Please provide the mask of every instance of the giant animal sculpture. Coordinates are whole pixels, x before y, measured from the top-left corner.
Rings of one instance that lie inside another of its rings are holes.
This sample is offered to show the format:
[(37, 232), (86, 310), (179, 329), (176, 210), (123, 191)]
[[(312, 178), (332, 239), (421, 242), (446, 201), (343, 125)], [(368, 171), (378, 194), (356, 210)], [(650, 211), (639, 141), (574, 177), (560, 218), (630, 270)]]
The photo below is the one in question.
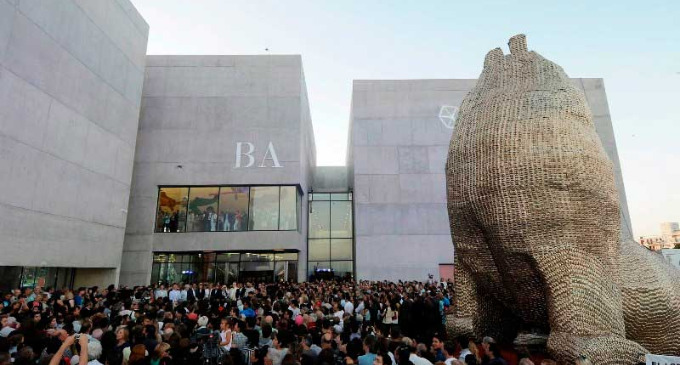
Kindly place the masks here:
[(583, 92), (574, 87), (560, 66), (527, 49), (525, 35), (516, 35), (509, 40), (510, 54), (505, 55), (500, 48), (493, 49), (486, 56), (481, 77), (461, 105), (450, 145), (446, 168), (448, 204), (456, 261), (454, 328), (457, 332), (496, 336), (510, 342), (519, 333), (541, 333), (547, 335), (547, 349), (559, 362), (571, 364), (579, 355), (587, 355), (594, 364), (635, 364), (644, 353), (680, 355), (680, 271), (633, 241), (620, 239), (620, 210), (612, 163), (606, 154), (597, 133)]

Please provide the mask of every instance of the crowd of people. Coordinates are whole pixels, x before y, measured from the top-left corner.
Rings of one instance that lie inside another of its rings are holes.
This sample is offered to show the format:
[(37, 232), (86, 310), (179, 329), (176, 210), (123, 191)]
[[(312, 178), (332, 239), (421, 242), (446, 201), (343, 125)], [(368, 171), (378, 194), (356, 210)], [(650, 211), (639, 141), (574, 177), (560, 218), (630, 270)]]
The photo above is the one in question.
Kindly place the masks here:
[[(0, 365), (47, 364), (167, 365), (174, 364), (278, 365), (507, 365), (493, 339), (487, 336), (479, 342), (466, 338), (449, 338), (446, 334), (446, 319), (451, 307), (452, 287), (450, 283), (321, 281), (301, 283), (284, 282), (267, 284), (235, 283), (229, 286), (216, 284), (179, 284), (129, 288), (80, 288), (76, 290), (31, 288), (4, 293), (0, 302)], [(526, 357), (519, 360), (522, 365), (534, 364)], [(588, 365), (587, 358), (579, 365)]]

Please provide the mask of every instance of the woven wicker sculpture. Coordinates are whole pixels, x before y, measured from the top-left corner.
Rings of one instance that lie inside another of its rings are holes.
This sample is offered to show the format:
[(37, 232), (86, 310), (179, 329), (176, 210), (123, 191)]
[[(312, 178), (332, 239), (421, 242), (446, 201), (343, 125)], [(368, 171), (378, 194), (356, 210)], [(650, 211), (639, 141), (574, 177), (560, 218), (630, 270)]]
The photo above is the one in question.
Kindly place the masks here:
[(562, 68), (527, 48), (525, 36), (519, 35), (509, 39), (510, 54), (505, 56), (499, 47), (487, 53), (481, 77), (462, 103), (451, 141), (446, 171), (449, 214), (456, 256), (456, 288), (454, 328), (456, 332), (495, 336), (511, 342), (519, 332), (548, 334), (548, 351), (562, 363), (572, 363), (578, 354), (585, 354), (596, 364), (634, 364), (643, 353), (680, 354), (680, 272), (635, 242), (620, 242), (619, 202), (612, 166), (597, 134), (583, 93), (573, 86)]

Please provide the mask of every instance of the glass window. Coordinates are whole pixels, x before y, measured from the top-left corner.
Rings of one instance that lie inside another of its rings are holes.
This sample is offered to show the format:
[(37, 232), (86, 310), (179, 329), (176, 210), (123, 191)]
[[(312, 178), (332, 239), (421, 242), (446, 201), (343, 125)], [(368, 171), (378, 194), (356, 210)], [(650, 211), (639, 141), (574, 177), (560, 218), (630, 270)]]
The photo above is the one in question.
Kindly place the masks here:
[(331, 195), (331, 200), (338, 201), (344, 201), (348, 200), (348, 193), (334, 193), (332, 194)]
[(352, 238), (352, 207), (350, 201), (333, 201), (331, 204), (331, 237), (344, 238)]
[(176, 262), (168, 264), (167, 271), (167, 280), (169, 284), (175, 283), (179, 283), (181, 281), (182, 271), (182, 263), (178, 262)]
[(249, 187), (222, 187), (220, 191), (218, 225), (218, 231), (247, 231), (249, 196)]
[(249, 226), (251, 230), (278, 230), (279, 212), (279, 187), (251, 187), (250, 216)]
[(198, 232), (216, 231), (217, 227), (217, 217), (219, 188), (217, 187), (192, 187), (189, 192), (189, 210), (187, 222), (187, 231)]
[(332, 239), (331, 242), (331, 260), (352, 260), (352, 239)]
[(158, 263), (154, 263), (152, 266), (151, 279), (151, 283), (158, 283), (159, 281), (160, 264)]
[(156, 262), (167, 262), (168, 258), (166, 254), (154, 254), (153, 261)]
[(297, 261), (298, 259), (298, 254), (296, 253), (278, 253), (278, 252), (274, 254), (274, 259), (277, 261), (287, 261), (285, 260), (292, 261)]
[(351, 278), (353, 275), (353, 261), (334, 261), (330, 263), (336, 277), (345, 278)]
[(330, 194), (328, 193), (315, 193), (310, 195), (312, 195), (312, 200), (330, 200)]
[[(331, 263), (327, 261), (320, 261), (318, 262), (314, 261), (316, 262), (310, 262), (308, 266), (308, 276), (311, 277), (315, 275), (317, 269), (325, 271), (330, 269)], [(323, 276), (323, 272), (322, 274), (319, 276)]]
[(330, 237), (330, 201), (312, 201), (309, 216), (309, 238), (325, 238)]
[(238, 253), (222, 253), (217, 255), (216, 261), (219, 262), (238, 262), (240, 258), (240, 254)]
[(311, 240), (310, 238), (309, 243), (308, 261), (311, 263), (313, 261), (324, 261), (330, 259), (330, 240), (326, 239), (317, 239)]
[(273, 261), (273, 254), (265, 253), (245, 253), (241, 255), (241, 262), (250, 261)]
[(297, 188), (293, 186), (282, 186), (280, 190), (280, 219), (279, 230), (297, 230)]
[(156, 225), (156, 232), (184, 232), (185, 230), (187, 201), (189, 188), (183, 187), (179, 188), (159, 188), (159, 198)]
[(166, 282), (168, 281), (167, 274), (167, 264), (165, 263), (161, 263), (163, 264), (159, 264), (159, 276), (158, 281), (161, 282)]

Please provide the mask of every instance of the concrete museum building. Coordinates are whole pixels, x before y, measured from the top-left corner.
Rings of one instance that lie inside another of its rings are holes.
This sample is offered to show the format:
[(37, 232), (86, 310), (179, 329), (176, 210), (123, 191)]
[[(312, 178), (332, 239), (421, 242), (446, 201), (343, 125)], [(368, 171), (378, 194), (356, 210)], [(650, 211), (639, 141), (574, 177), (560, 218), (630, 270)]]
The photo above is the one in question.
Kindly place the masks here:
[[(57, 2), (0, 0), (0, 289), (22, 286), (136, 285), (162, 282), (307, 280), (311, 277), (349, 277), (375, 280), (424, 279), (453, 276), (453, 251), (446, 207), (444, 168), (455, 110), (476, 80), (354, 80), (346, 166), (316, 166), (314, 136), (301, 57), (292, 55), (226, 56), (146, 56), (149, 26), (128, 0), (90, 1), (65, 0)], [(623, 215), (623, 235), (632, 236), (618, 157), (602, 79), (573, 79), (586, 94), (601, 140), (615, 165)]]

